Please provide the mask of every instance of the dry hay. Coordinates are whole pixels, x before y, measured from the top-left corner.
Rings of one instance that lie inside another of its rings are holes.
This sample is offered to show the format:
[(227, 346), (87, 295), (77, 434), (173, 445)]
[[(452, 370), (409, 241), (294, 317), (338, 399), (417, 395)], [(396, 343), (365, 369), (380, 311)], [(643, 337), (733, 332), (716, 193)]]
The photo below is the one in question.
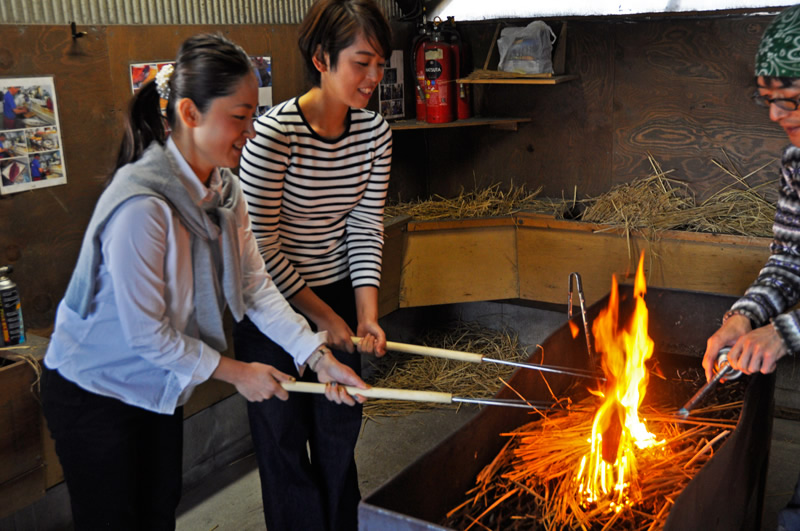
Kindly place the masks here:
[(425, 221), (451, 219), (455, 220), (471, 218), (506, 216), (522, 211), (555, 214), (561, 211), (562, 203), (547, 199), (538, 199), (542, 187), (530, 192), (524, 185), (516, 187), (512, 182), (506, 192), (502, 190), (498, 182), (487, 187), (467, 192), (462, 189), (458, 196), (451, 199), (436, 195), (428, 199), (408, 202), (387, 203), (385, 210), (385, 217), (390, 218), (405, 214), (411, 216), (414, 220)]
[(587, 205), (580, 220), (624, 229), (628, 235), (634, 230), (646, 231), (652, 234), (662, 230), (675, 230), (770, 237), (776, 207), (759, 190), (771, 182), (752, 187), (746, 181), (763, 167), (743, 177), (715, 160), (711, 161), (734, 179), (734, 183), (718, 191), (698, 205), (686, 183), (667, 177), (673, 170), (663, 171), (654, 157), (648, 156), (654, 173), (647, 177), (619, 185), (602, 195), (582, 201)]
[(405, 214), (418, 221), (507, 216), (521, 211), (552, 215), (557, 219), (574, 218), (581, 209), (580, 221), (606, 225), (611, 229), (623, 229), (629, 238), (632, 231), (642, 231), (648, 237), (656, 237), (660, 231), (671, 230), (762, 237), (771, 237), (775, 210), (775, 198), (770, 198), (761, 191), (768, 184), (773, 191), (772, 181), (753, 186), (747, 181), (771, 162), (745, 175), (740, 175), (726, 154), (726, 165), (716, 160), (711, 161), (734, 181), (698, 204), (688, 184), (669, 176), (674, 170), (664, 171), (651, 154), (647, 156), (654, 172), (649, 176), (615, 186), (609, 192), (578, 201), (576, 188), (571, 199), (539, 198), (542, 187), (530, 193), (524, 186), (516, 187), (512, 183), (507, 191), (500, 190), (500, 183), (469, 192), (461, 191), (457, 197), (451, 199), (436, 195), (426, 200), (387, 204), (385, 215), (390, 218)]
[[(612, 529), (661, 529), (675, 500), (736, 426), (736, 417), (741, 409), (744, 385), (731, 385), (711, 405), (693, 411), (693, 416), (678, 424), (674, 415), (675, 407), (664, 403), (641, 409), (649, 429), (662, 443), (658, 447), (636, 451), (640, 481), (633, 486), (639, 502), (615, 512), (607, 499), (585, 505), (579, 497), (575, 480), (582, 458), (588, 451), (593, 416), (597, 405), (596, 398), (590, 397), (571, 406), (568, 411), (552, 413), (502, 435), (509, 438), (504, 448), (477, 476), (475, 486), (466, 493), (465, 501), (449, 512), (443, 525), (457, 529), (525, 530)], [(701, 385), (705, 378), (698, 370), (690, 369), (697, 381), (693, 386)], [(671, 380), (669, 386), (680, 385), (679, 381)]]
[[(492, 363), (471, 363), (417, 355), (411, 355), (391, 352), (374, 363), (376, 374), (365, 379), (369, 384), (378, 387), (447, 392), (459, 397), (478, 398), (489, 398), (494, 396), (503, 385), (501, 379), (507, 380), (516, 368)], [(517, 361), (526, 361), (530, 355), (519, 342), (517, 334), (509, 330), (495, 330), (475, 323), (459, 322), (453, 328), (431, 331), (422, 340), (423, 345), (433, 347), (481, 354), (489, 358)], [(403, 416), (419, 411), (435, 408), (459, 408), (458, 404), (441, 404), (378, 399), (370, 399), (364, 405), (364, 415), (368, 418), (383, 416)]]

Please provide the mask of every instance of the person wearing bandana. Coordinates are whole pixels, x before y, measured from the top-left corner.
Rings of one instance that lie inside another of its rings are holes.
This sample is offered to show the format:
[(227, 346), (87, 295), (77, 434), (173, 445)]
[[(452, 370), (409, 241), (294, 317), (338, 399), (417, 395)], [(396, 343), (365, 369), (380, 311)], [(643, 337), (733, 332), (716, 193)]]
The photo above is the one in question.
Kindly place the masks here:
[[(792, 309), (800, 300), (800, 195), (800, 4), (785, 9), (772, 21), (763, 34), (755, 59), (755, 77), (757, 90), (753, 95), (754, 102), (768, 110), (770, 119), (784, 129), (790, 143), (783, 151), (781, 162), (780, 193), (773, 228), (774, 239), (770, 247), (771, 255), (755, 281), (723, 317), (723, 324), (708, 340), (703, 362), (707, 378), (711, 379), (714, 365), (721, 347), (731, 347), (728, 356), (731, 367), (746, 374), (775, 372), (780, 358), (800, 352), (800, 310)], [(800, 530), (800, 480), (792, 497), (778, 516), (778, 530)]]

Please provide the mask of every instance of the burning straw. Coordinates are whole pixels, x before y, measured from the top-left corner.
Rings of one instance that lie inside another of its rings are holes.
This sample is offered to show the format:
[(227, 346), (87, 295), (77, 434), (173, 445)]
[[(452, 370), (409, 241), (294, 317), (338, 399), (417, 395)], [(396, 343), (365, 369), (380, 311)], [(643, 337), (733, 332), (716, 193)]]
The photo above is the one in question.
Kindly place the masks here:
[[(596, 405), (595, 397), (591, 397), (574, 404), (568, 411), (549, 414), (503, 435), (509, 439), (504, 448), (477, 476), (475, 487), (468, 491), (464, 502), (450, 511), (444, 524), (455, 529), (530, 530), (605, 529), (661, 529), (676, 499), (694, 476), (712, 456), (735, 426), (735, 418), (742, 406), (742, 401), (719, 402), (695, 412), (696, 416), (681, 424), (666, 411), (675, 411), (675, 406), (648, 407), (642, 410), (649, 429), (661, 443), (656, 447), (638, 450), (637, 460), (640, 480), (636, 486), (634, 502), (617, 511), (606, 498), (587, 504), (580, 496), (575, 478), (588, 447)], [(723, 401), (743, 392), (743, 386), (730, 386), (728, 395), (718, 397)], [(703, 375), (695, 370), (690, 370), (698, 381), (689, 385), (702, 385)]]
[[(504, 380), (510, 377), (516, 368), (492, 363), (468, 363), (432, 357), (391, 353), (374, 363), (377, 375), (366, 379), (372, 386), (445, 392), (455, 395), (482, 398), (492, 398), (500, 389)], [(525, 362), (530, 355), (520, 343), (517, 334), (507, 330), (496, 330), (473, 323), (459, 322), (453, 328), (429, 332), (422, 340), (422, 345), (481, 354), (491, 358)], [(458, 404), (451, 405), (378, 399), (370, 399), (364, 405), (364, 414), (368, 419), (383, 416), (404, 416), (418, 411), (435, 408), (459, 408)]]

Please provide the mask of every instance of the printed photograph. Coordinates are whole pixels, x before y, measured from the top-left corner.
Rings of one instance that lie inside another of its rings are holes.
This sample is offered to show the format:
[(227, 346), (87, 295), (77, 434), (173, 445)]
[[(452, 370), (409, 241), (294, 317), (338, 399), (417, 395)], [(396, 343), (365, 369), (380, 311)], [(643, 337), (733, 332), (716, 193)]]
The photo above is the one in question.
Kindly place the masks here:
[(61, 150), (62, 142), (58, 117), (58, 109), (53, 76), (40, 77), (0, 78), (0, 92), (2, 99), (3, 125), (0, 129), (0, 172), (2, 176), (0, 183), (0, 194), (8, 194), (66, 183), (66, 174)]

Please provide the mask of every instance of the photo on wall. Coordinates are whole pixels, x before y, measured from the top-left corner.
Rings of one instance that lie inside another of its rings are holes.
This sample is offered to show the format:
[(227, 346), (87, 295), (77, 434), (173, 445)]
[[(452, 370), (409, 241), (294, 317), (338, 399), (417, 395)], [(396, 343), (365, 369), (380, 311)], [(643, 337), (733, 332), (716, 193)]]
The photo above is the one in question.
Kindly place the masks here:
[[(272, 107), (272, 77), (271, 56), (250, 56), (259, 85), (259, 97), (258, 108), (254, 116), (259, 116)], [(134, 93), (143, 85), (147, 82), (154, 80), (159, 70), (164, 66), (169, 64), (174, 66), (174, 61), (167, 61), (163, 62), (135, 63), (130, 64), (130, 72), (131, 88)], [(161, 112), (165, 113), (167, 104), (166, 100), (160, 99)]]
[(391, 55), (385, 66), (383, 78), (379, 86), (379, 107), (381, 115), (386, 119), (399, 119), (405, 117), (404, 100), (404, 89), (403, 50), (394, 50)]
[(0, 94), (2, 94), (2, 106), (3, 122), (0, 131), (0, 194), (8, 194), (66, 183), (66, 172), (61, 148), (62, 144), (53, 76), (35, 77), (0, 78)]

